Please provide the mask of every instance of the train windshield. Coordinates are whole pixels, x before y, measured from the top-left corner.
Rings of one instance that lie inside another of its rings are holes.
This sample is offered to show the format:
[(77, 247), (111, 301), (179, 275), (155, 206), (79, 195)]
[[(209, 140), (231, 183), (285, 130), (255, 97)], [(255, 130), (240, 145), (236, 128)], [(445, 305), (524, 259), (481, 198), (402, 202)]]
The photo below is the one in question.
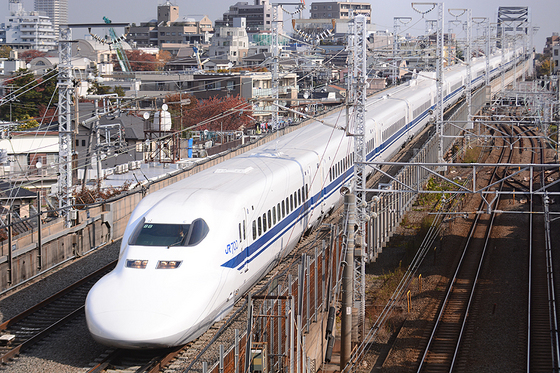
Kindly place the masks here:
[(203, 219), (196, 219), (190, 224), (163, 224), (142, 222), (139, 226), (137, 230), (132, 236), (129, 242), (130, 245), (155, 246), (194, 246), (201, 242), (206, 236), (209, 230), (208, 226)]

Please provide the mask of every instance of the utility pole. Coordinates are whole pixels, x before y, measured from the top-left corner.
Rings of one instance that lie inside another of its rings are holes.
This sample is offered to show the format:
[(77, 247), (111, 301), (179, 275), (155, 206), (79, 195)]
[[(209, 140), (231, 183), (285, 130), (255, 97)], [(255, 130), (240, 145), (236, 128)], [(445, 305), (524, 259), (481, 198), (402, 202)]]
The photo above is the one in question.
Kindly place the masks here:
[(72, 178), (72, 136), (71, 107), (72, 75), (71, 52), (71, 29), (67, 26), (60, 26), (59, 56), (59, 76), (58, 80), (59, 96), (58, 110), (59, 116), (59, 140), (58, 195), (60, 212), (64, 219), (66, 227), (70, 227), (72, 222), (70, 211), (72, 204), (71, 196)]
[(467, 119), (467, 124), (466, 128), (473, 129), (472, 116), (472, 84), (471, 63), (471, 59), (472, 27), (472, 13), (471, 9), (466, 9), (467, 20), (465, 24), (466, 24), (466, 55), (465, 57), (467, 82), (466, 83), (466, 98), (468, 110)]
[(356, 222), (355, 216), (356, 204), (356, 197), (351, 193), (344, 195), (345, 210), (345, 214), (348, 218), (347, 235), (347, 243), (345, 260), (343, 272), (341, 293), (342, 297), (341, 324), (341, 344), (340, 371), (344, 371), (344, 369), (350, 360), (352, 349), (352, 316), (354, 287), (353, 274), (354, 271), (353, 264), (355, 260), (354, 253), (354, 226)]
[(437, 29), (436, 62), (436, 72), (437, 94), (437, 108), (436, 112), (437, 130), (440, 139), (438, 145), (438, 163), (444, 163), (443, 154), (443, 78), (444, 80), (443, 73), (443, 32), (444, 19), (443, 10), (443, 3), (437, 3), (437, 12), (438, 16), (437, 18), (438, 24)]
[[(354, 256), (354, 304), (358, 311), (358, 324), (361, 328), (361, 336), (364, 337), (365, 317), (365, 238), (366, 231), (365, 227), (368, 219), (366, 196), (366, 176), (365, 172), (366, 152), (365, 136), (366, 94), (367, 75), (366, 62), (367, 58), (366, 51), (367, 23), (366, 17), (362, 15), (356, 15), (350, 23), (351, 29), (349, 36), (349, 48), (352, 52), (352, 62), (348, 76), (349, 105), (353, 105), (352, 117), (354, 125), (352, 134), (354, 138), (354, 189), (356, 198), (359, 242), (359, 247)], [(347, 116), (348, 124), (351, 118)]]
[[(437, 8), (436, 55), (436, 114), (435, 118), (436, 122), (436, 131), (439, 137), (438, 148), (438, 163), (444, 163), (443, 154), (443, 77), (443, 61), (444, 57), (443, 32), (444, 24), (443, 3), (435, 3), (413, 2), (411, 5), (413, 9), (424, 17), (426, 14)], [(424, 11), (418, 9), (425, 6), (432, 7)]]
[[(72, 208), (72, 165), (73, 145), (72, 138), (73, 134), (72, 123), (72, 94), (73, 88), (72, 79), (73, 79), (71, 58), (72, 54), (71, 46), (72, 42), (72, 37), (71, 28), (76, 27), (106, 27), (106, 24), (68, 24), (60, 26), (59, 55), (59, 63), (58, 67), (59, 73), (58, 81), (59, 97), (58, 109), (59, 121), (59, 148), (58, 171), (58, 195), (60, 215), (64, 218), (66, 227), (70, 227), (72, 223), (71, 206)], [(128, 26), (128, 24), (114, 24), (114, 26)]]
[(275, 129), (278, 127), (278, 110), (279, 86), (279, 24), (278, 26), (279, 20), (279, 4), (273, 4), (272, 9), (273, 16), (272, 25), (272, 31), (271, 33), (272, 39), (271, 43), (272, 47), (272, 58), (273, 58), (271, 79), (272, 81), (273, 96), (274, 100), (273, 119), (272, 127)]
[(398, 35), (401, 25), (405, 25), (409, 23), (412, 19), (411, 17), (394, 17), (394, 25), (393, 46), (392, 50), (393, 54), (392, 79), (391, 83), (394, 87), (397, 83), (397, 76), (400, 69), (397, 62), (401, 60), (398, 58), (399, 44)]
[[(467, 117), (467, 123), (466, 128), (471, 129), (473, 128), (472, 123), (472, 109), (471, 105), (472, 97), (472, 86), (471, 65), (471, 61), (472, 25), (472, 13), (471, 9), (448, 9), (449, 13), (456, 18), (456, 22), (459, 17), (466, 15), (467, 20), (463, 23), (458, 22), (465, 27), (466, 35), (464, 57), (464, 61), (466, 69), (466, 80), (465, 87), (467, 107), (468, 112)], [(452, 33), (451, 27), (448, 36)], [(451, 20), (450, 25), (454, 22)]]

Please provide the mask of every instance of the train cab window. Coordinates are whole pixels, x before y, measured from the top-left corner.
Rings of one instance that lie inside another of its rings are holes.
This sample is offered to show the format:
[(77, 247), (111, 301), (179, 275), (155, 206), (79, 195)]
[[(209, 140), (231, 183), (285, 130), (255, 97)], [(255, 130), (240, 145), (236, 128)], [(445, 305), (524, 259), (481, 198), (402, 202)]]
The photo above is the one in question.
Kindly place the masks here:
[(285, 202), (283, 199), (282, 204), (282, 218), (286, 217), (285, 216), (285, 210), (286, 212), (285, 207)]
[(276, 223), (276, 208), (274, 205), (272, 209), (273, 224), (275, 225)]
[(258, 236), (261, 236), (262, 234), (262, 228), (261, 221), (261, 217), (259, 217), (258, 220)]
[(301, 205), (302, 201), (301, 196), (301, 190), (298, 189), (297, 194), (298, 192), (298, 206)]
[(268, 228), (270, 229), (272, 225), (271, 212), (271, 210), (268, 210)]
[(209, 227), (207, 225), (204, 220), (199, 218), (194, 220), (191, 225), (188, 235), (185, 241), (187, 243), (186, 246), (194, 246), (201, 242), (205, 238), (209, 231)]
[(294, 207), (294, 204), (293, 195), (290, 195), (290, 211), (293, 211)]
[(252, 224), (252, 230), (253, 236), (253, 240), (255, 240), (257, 236), (256, 221), (253, 221)]
[(264, 213), (262, 217), (263, 221), (263, 232), (266, 232), (267, 231), (267, 227), (266, 212), (265, 215)]
[(209, 230), (206, 222), (202, 219), (196, 219), (190, 224), (171, 224), (147, 223), (143, 220), (129, 241), (129, 245), (156, 246), (194, 246), (201, 242), (206, 236)]

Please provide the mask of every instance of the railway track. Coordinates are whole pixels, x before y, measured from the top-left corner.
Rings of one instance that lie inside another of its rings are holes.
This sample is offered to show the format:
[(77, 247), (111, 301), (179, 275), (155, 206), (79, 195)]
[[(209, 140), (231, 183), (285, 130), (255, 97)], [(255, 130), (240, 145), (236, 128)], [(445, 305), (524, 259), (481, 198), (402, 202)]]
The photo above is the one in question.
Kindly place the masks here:
[(85, 299), (89, 290), (102, 276), (110, 271), (116, 265), (116, 261), (109, 264), (41, 302), (0, 325), (0, 362), (5, 364), (25, 350), (72, 320), (79, 315), (83, 314)]
[[(421, 357), (417, 372), (451, 372), (456, 364), (461, 342), (465, 329), (468, 314), (472, 304), (478, 278), (485, 255), (496, 213), (492, 213), (485, 217), (483, 215), (487, 207), (485, 202), (481, 201), (478, 211), (475, 217), (460, 259), (435, 320), (430, 337), (427, 342), (427, 347)], [(499, 164), (507, 157), (507, 162), (511, 162), (514, 153), (505, 144), (501, 148)], [(499, 170), (495, 167), (487, 185), (494, 183), (506, 170)], [(498, 205), (499, 197), (494, 203)], [(501, 182), (499, 188), (504, 187)]]
[[(528, 318), (527, 358), (526, 362), (527, 371), (558, 371), (560, 367), (560, 358), (558, 338), (558, 321), (555, 291), (550, 234), (550, 216), (546, 213), (548, 209), (548, 201), (538, 197), (531, 197), (530, 209), (529, 238), (529, 262), (528, 267), (529, 275)], [(537, 139), (531, 139), (536, 144), (532, 147), (540, 149), (537, 162), (544, 163), (543, 146), (537, 146)], [(545, 172), (541, 170), (537, 179), (538, 187), (544, 186)], [(537, 153), (533, 152), (533, 160), (537, 157)], [(534, 212), (540, 212), (544, 214), (534, 214)]]

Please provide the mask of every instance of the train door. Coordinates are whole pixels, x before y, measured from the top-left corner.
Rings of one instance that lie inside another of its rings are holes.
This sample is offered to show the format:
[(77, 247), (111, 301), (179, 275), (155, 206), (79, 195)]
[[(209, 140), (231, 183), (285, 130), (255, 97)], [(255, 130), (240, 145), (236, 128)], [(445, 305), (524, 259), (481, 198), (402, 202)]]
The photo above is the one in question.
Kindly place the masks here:
[(252, 233), (250, 225), (249, 227), (248, 213), (247, 209), (243, 207), (242, 220), (240, 231), (240, 253), (244, 253), (241, 256), (243, 265), (239, 269), (240, 273), (244, 273), (248, 271), (249, 263), (248, 258), (249, 260), (249, 254), (250, 246), (249, 244), (252, 240)]
[[(315, 198), (312, 200), (310, 200), (311, 206), (314, 208), (315, 218), (318, 219), (318, 215), (322, 215), (325, 211), (324, 191), (324, 187), (329, 183), (327, 179), (325, 183), (325, 168), (326, 160), (318, 157), (316, 166), (317, 170), (310, 177), (309, 185), (309, 189), (310, 197)], [(313, 205), (317, 202), (316, 206)]]
[(312, 202), (310, 198), (313, 194), (310, 190), (311, 183), (314, 178), (319, 178), (319, 170), (315, 169), (317, 164), (313, 163), (307, 167), (307, 170), (304, 176), (304, 182), (302, 192), (302, 197), (304, 206), (304, 210), (306, 222), (306, 227), (309, 228), (311, 227), (314, 219), (315, 218), (313, 214), (314, 212)]

